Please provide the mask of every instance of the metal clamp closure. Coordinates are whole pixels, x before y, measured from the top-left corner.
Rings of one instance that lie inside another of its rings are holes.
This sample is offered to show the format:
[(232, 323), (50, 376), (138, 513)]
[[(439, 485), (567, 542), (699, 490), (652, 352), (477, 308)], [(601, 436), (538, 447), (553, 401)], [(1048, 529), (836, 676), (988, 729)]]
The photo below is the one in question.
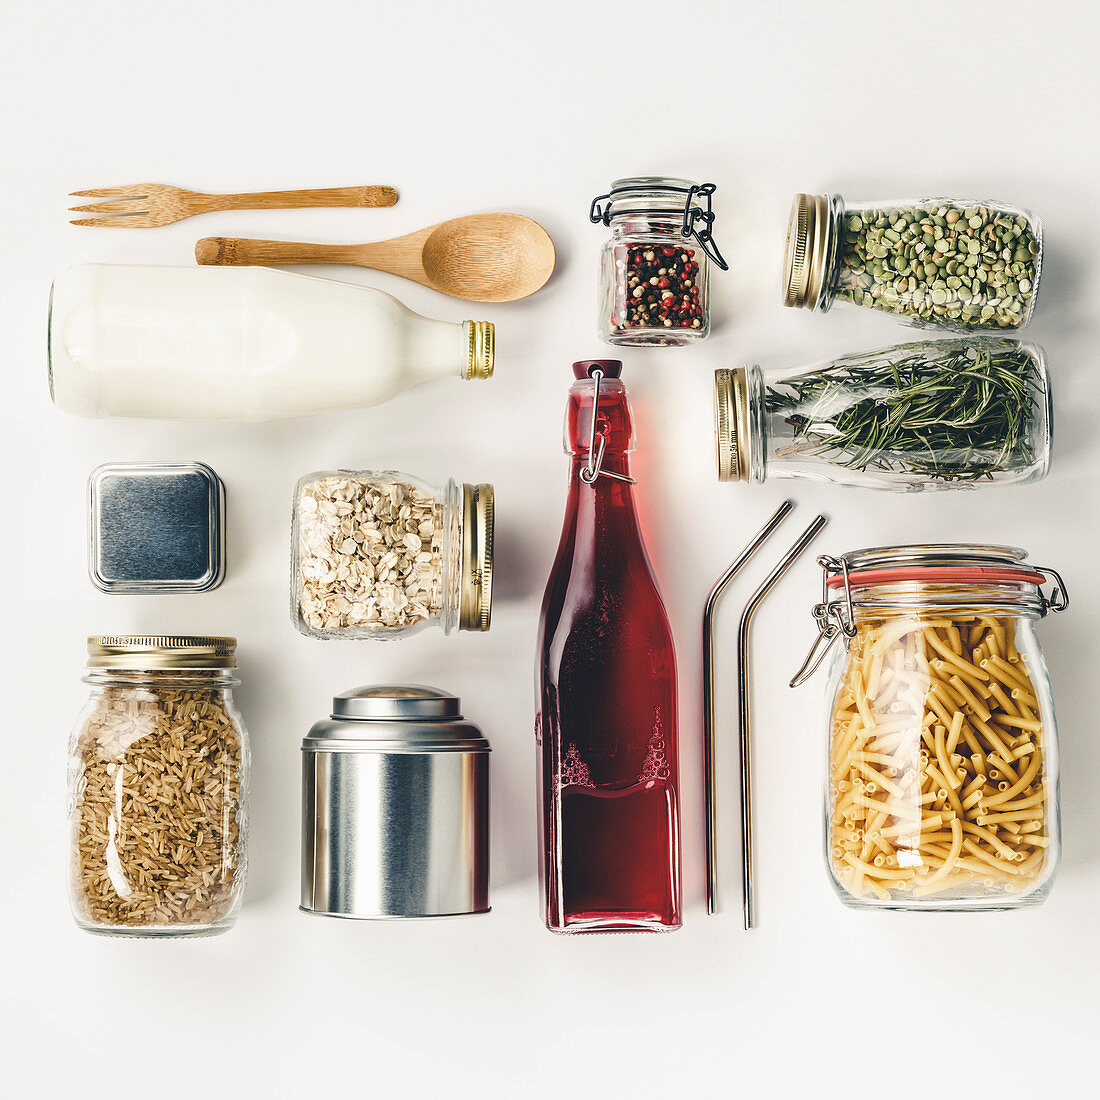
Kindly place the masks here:
[[(791, 687), (799, 686), (807, 681), (821, 666), (833, 646), (840, 637), (851, 640), (856, 634), (854, 604), (847, 560), (822, 556), (817, 559), (823, 570), (821, 602), (814, 607), (812, 612), (818, 628), (818, 633), (803, 664), (790, 682)], [(1064, 612), (1070, 603), (1067, 584), (1059, 573), (1052, 568), (1028, 565), (1027, 569), (1033, 574), (1039, 574), (1053, 583), (1049, 596), (1037, 585), (1041, 615)], [(830, 578), (843, 575), (843, 597), (838, 592), (834, 599), (829, 587)]]
[[(728, 265), (713, 239), (712, 229), (715, 218), (712, 208), (712, 197), (717, 187), (714, 183), (696, 184), (684, 188), (665, 183), (635, 184), (628, 187), (615, 189), (596, 197), (590, 205), (589, 219), (592, 223), (610, 225), (612, 216), (651, 216), (655, 215), (678, 216), (682, 217), (680, 235), (686, 239), (694, 239), (713, 262), (722, 270), (728, 270)], [(615, 208), (616, 198), (625, 194), (635, 195), (667, 193), (686, 195), (683, 207), (653, 208), (630, 207)], [(696, 200), (702, 200), (702, 206), (696, 204)]]
[[(594, 387), (588, 464), (579, 473), (580, 478), (584, 483), (592, 485), (600, 475), (631, 484), (636, 484), (636, 480), (628, 475), (602, 469), (602, 464), (607, 442), (607, 434), (598, 427), (600, 383), (605, 376), (601, 368), (591, 369), (590, 376), (594, 382)], [(599, 441), (597, 446), (597, 436)]]
[[(818, 627), (818, 633), (804, 662), (790, 682), (791, 688), (801, 686), (819, 669), (839, 638), (852, 639), (856, 633), (854, 605), (850, 585), (847, 561), (824, 555), (818, 558), (818, 563), (822, 568), (822, 601), (813, 608), (813, 615)], [(830, 600), (829, 578), (838, 574), (844, 575), (844, 600)]]
[(1039, 594), (1043, 609), (1042, 614), (1063, 612), (1069, 607), (1070, 599), (1067, 586), (1064, 580), (1056, 570), (1046, 567), (1035, 566), (1035, 571), (1051, 579), (1054, 585), (1049, 596), (1044, 593), (1040, 585)]

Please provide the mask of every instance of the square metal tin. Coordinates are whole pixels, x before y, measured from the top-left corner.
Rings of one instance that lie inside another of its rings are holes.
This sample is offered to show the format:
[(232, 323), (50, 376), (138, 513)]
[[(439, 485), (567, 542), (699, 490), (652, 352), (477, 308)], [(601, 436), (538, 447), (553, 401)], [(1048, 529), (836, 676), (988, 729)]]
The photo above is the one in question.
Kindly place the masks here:
[(105, 592), (158, 593), (210, 591), (221, 583), (225, 572), (225, 493), (220, 479), (209, 466), (198, 462), (173, 464), (153, 463), (110, 463), (97, 467), (89, 477), (89, 572), (94, 585)]

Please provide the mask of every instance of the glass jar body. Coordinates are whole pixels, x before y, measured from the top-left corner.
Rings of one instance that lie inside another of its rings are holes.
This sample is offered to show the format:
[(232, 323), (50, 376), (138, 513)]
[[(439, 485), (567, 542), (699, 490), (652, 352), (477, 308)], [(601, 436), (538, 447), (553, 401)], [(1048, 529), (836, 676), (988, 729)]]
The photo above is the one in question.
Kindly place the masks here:
[(436, 622), (449, 634), (460, 622), (463, 551), (463, 495), (453, 478), (440, 489), (399, 472), (338, 470), (313, 473), (300, 479), (295, 494), (292, 541), (292, 616), (299, 631), (313, 638), (390, 639), (408, 635)]
[(607, 342), (622, 346), (683, 346), (708, 336), (711, 327), (708, 296), (709, 257), (696, 239), (684, 235), (686, 195), (693, 184), (682, 180), (647, 177), (617, 181), (613, 186), (617, 207), (608, 220), (612, 232), (601, 253), (598, 293), (599, 336)]
[(898, 585), (872, 608), (856, 607), (854, 638), (834, 656), (828, 699), (828, 749), (824, 803), (826, 863), (837, 895), (849, 907), (912, 910), (990, 910), (1040, 904), (1048, 895), (1059, 861), (1060, 833), (1056, 724), (1048, 674), (1034, 629), (1035, 613), (1005, 605), (1003, 598), (983, 603), (979, 589), (958, 593), (945, 586)]
[(822, 362), (794, 372), (747, 370), (749, 477), (759, 482), (768, 477), (800, 478), (863, 487), (908, 491), (971, 488), (986, 484), (1023, 484), (1043, 479), (1049, 470), (1053, 430), (1051, 390), (1044, 352), (1036, 345), (995, 337), (972, 337), (905, 344)]
[(86, 677), (93, 690), (72, 734), (69, 752), (69, 814), (71, 834), (70, 900), (75, 920), (87, 932), (118, 936), (165, 938), (214, 935), (227, 930), (235, 922), (246, 877), (247, 801), (250, 755), (248, 736), (232, 696), (233, 677), (221, 670), (113, 671), (93, 668)]
[(817, 308), (827, 310), (835, 301), (880, 310), (912, 325), (957, 330), (1019, 330), (1029, 322), (1036, 302), (1042, 266), (1043, 234), (1040, 219), (1028, 211), (1004, 204), (941, 198), (848, 202), (836, 195), (830, 197), (829, 264)]

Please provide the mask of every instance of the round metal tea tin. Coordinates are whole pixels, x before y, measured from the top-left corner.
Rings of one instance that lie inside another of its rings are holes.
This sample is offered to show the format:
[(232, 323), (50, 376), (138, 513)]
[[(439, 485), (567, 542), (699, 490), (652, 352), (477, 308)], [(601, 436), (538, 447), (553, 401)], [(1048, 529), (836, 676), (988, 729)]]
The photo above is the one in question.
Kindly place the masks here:
[(489, 744), (477, 727), (463, 720), (459, 698), (433, 688), (418, 686), (373, 686), (354, 689), (335, 697), (331, 717), (314, 725), (303, 742), (302, 857), (301, 907), (304, 911), (353, 918), (398, 918), (448, 916), (487, 912), (489, 860)]

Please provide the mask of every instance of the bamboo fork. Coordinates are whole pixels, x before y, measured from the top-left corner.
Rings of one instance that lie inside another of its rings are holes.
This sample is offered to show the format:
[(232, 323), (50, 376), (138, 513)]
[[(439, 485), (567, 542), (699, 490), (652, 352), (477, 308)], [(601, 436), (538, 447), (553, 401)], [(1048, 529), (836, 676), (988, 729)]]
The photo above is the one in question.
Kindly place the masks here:
[(164, 226), (198, 214), (233, 209), (284, 209), (330, 207), (387, 207), (396, 204), (397, 194), (393, 187), (376, 186), (248, 193), (208, 194), (160, 184), (141, 184), (132, 186), (96, 189), (74, 192), (71, 197), (105, 199), (109, 201), (71, 208), (70, 213), (104, 215), (100, 217), (73, 219), (70, 224), (81, 226), (121, 228), (146, 228)]

